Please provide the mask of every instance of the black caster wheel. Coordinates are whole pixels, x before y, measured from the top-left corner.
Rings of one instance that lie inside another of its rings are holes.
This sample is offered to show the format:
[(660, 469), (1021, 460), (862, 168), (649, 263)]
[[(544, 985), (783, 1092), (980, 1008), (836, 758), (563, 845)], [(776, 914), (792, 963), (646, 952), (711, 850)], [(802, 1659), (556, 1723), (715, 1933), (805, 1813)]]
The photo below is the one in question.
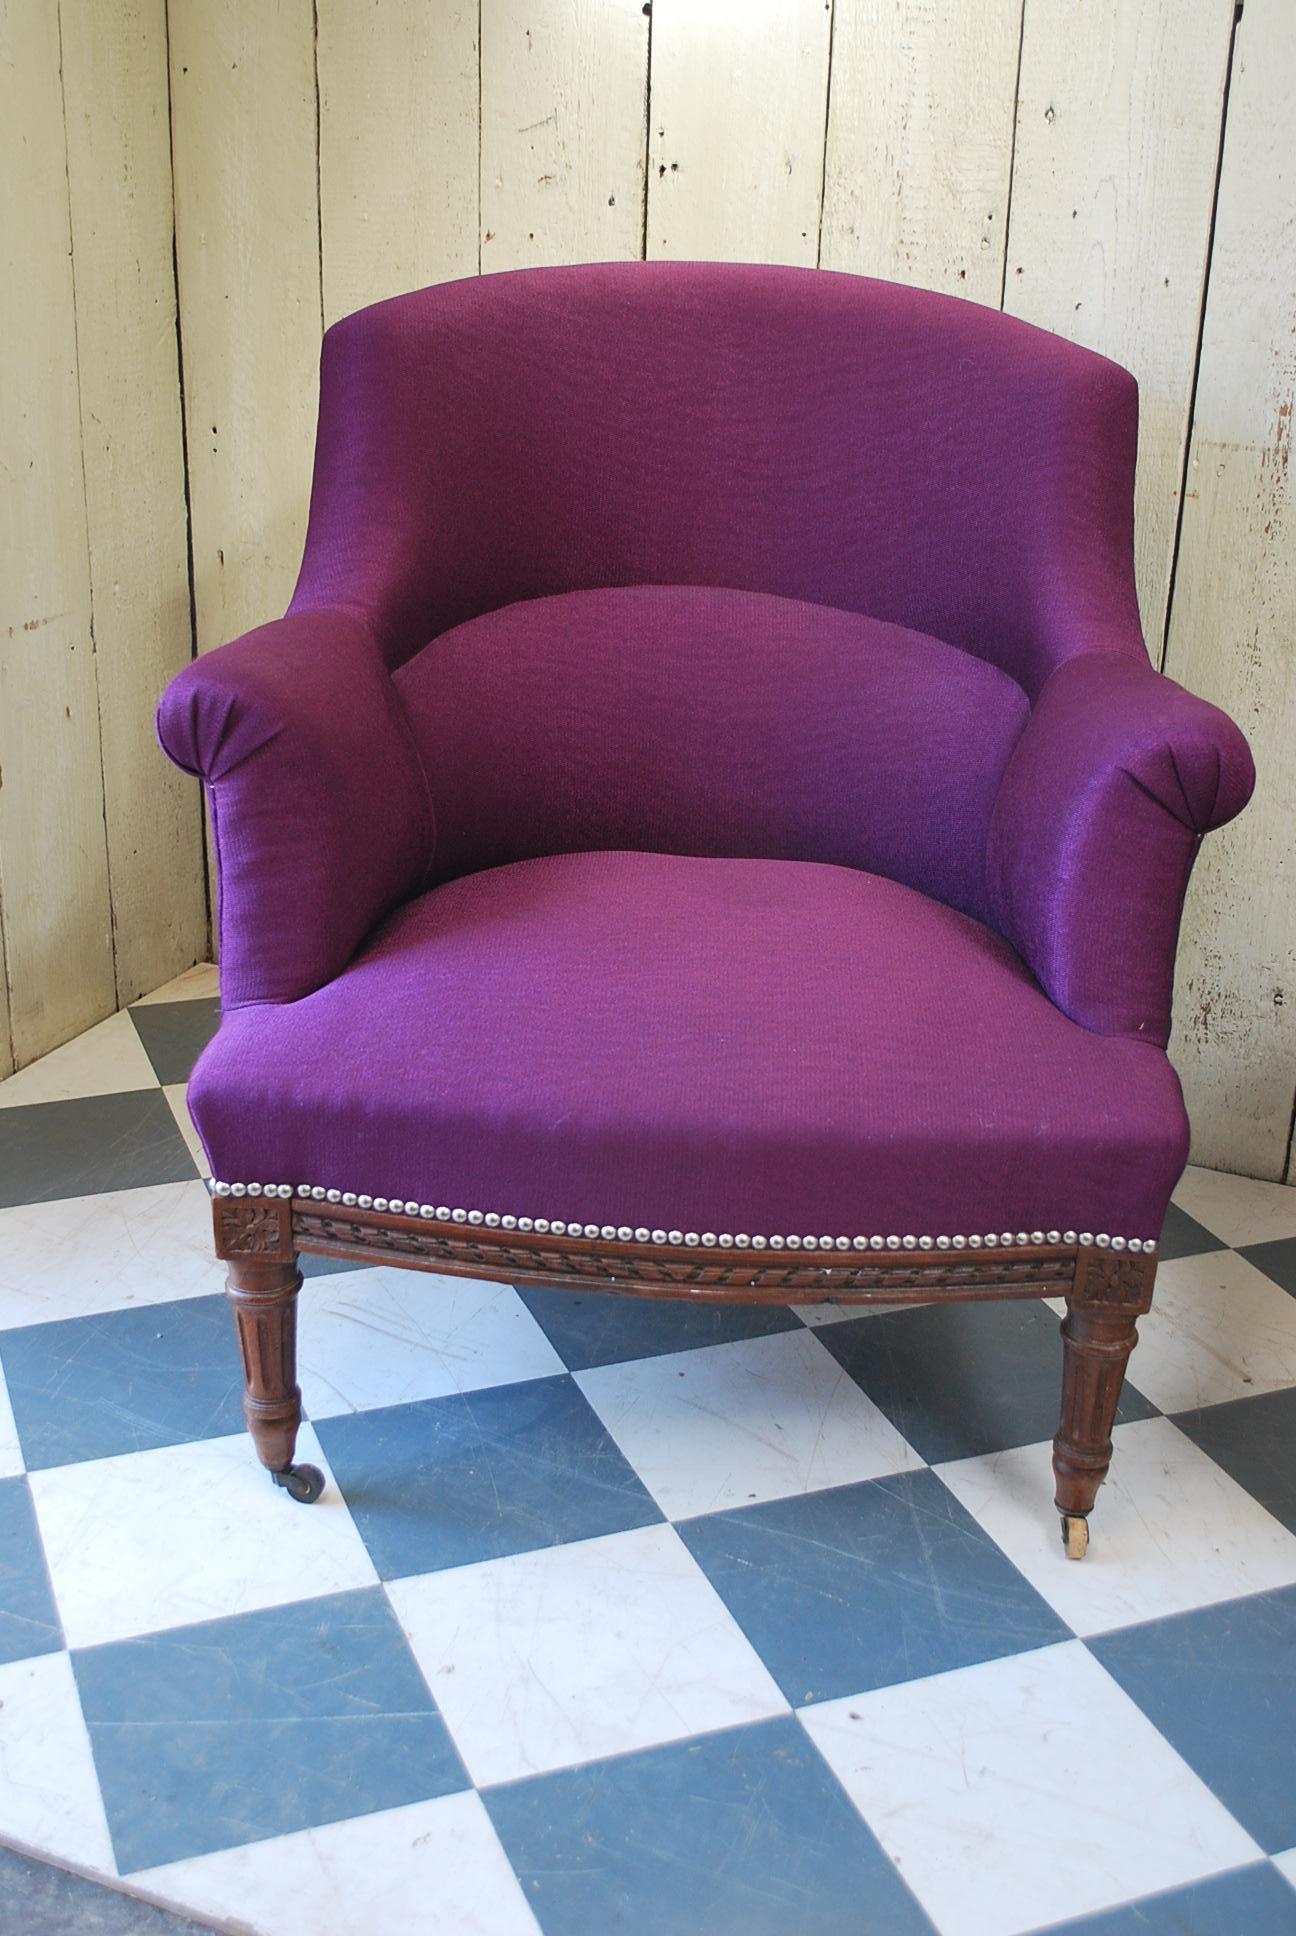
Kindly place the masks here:
[(272, 1471), (271, 1476), (276, 1485), (286, 1490), (293, 1499), (302, 1503), (313, 1503), (320, 1497), (325, 1485), (324, 1473), (312, 1465), (303, 1463), (291, 1466), (281, 1471)]

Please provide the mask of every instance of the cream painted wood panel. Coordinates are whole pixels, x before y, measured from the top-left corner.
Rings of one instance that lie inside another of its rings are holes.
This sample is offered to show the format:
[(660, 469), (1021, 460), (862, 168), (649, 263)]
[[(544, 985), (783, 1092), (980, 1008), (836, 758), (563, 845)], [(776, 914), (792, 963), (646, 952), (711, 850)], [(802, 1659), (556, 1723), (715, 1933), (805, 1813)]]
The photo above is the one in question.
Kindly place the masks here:
[(317, 411), (321, 305), (319, 266), (313, 0), (170, 0), (170, 25), (175, 203), (187, 423), (195, 601), (199, 649), (206, 650), (284, 611), (301, 557)]
[(1276, 1179), (1286, 1163), (1296, 1077), (1296, 483), (1290, 464), (1296, 396), (1296, 157), (1291, 138), (1292, 101), (1296, 98), (1296, 40), (1289, 0), (1247, 0), (1238, 32), (1186, 496), (1167, 657), (1170, 674), (1230, 711), (1251, 739), (1258, 772), (1257, 795), (1240, 819), (1207, 841), (1194, 878), (1181, 946), (1174, 1059), (1184, 1081), (1192, 1119), (1196, 1162)]
[(4, 0), (0, 10), (0, 335), (5, 357), (0, 392), (0, 448), (4, 470), (4, 509), (0, 521), (0, 876), (13, 1057), (21, 1065), (112, 1010), (114, 989), (79, 414), (69, 206), (57, 10), (42, 0)]
[(642, 248), (648, 24), (640, 0), (551, 0), (542, 5), (520, 0), (481, 0), (481, 268), (488, 271), (554, 263), (635, 258)]
[(1137, 555), (1141, 611), (1153, 658), (1160, 657), (1178, 510), (1233, 13), (1233, 0), (1026, 0), (1005, 294), (1006, 309), (1103, 352), (1135, 371), (1141, 390)]
[(647, 244), (648, 258), (772, 261), (813, 266), (817, 260), (832, 11), (827, 0), (653, 0)]
[[(14, 1071), (10, 1016), (9, 984), (4, 945), (4, 911), (2, 894), (0, 894), (0, 1080)], [(2, 887), (2, 873), (0, 873), (0, 887)]]
[(318, 66), (320, 109), (320, 181), (324, 314), (326, 324), (366, 304), (404, 291), (477, 272), (479, 214), (477, 5), (427, 5), (425, 0), (318, 0)]
[(177, 352), (165, 0), (119, 0), (109, 9), (96, 0), (61, 0), (62, 40), (80, 385), (80, 424), (84, 461), (106, 824), (118, 1001), (128, 1003), (207, 955), (208, 933), (201, 817), (193, 785), (160, 755), (152, 722), (160, 691), (192, 654), (183, 446)]
[(933, 288), (998, 307), (1001, 297), (1023, 0), (979, 0), (976, 6), (950, 7), (932, 0), (897, 6), (894, 0), (835, 0), (820, 265)]

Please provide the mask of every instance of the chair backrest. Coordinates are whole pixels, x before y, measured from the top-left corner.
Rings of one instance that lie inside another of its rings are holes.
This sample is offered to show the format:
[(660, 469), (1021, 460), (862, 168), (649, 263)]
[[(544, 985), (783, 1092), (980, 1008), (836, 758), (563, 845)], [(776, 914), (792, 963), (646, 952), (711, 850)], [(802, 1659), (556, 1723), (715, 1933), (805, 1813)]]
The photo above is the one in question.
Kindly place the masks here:
[(1108, 360), (973, 303), (836, 273), (742, 265), (629, 263), (525, 271), (451, 283), (384, 302), (337, 323), (325, 336), (316, 473), (306, 550), (293, 610), (349, 604), (371, 619), (393, 668), (450, 626), (519, 599), (619, 584), (711, 585), (778, 594), (871, 615), (940, 637), (997, 664), (1034, 696), (1055, 666), (1084, 650), (1138, 647), (1132, 535), (1137, 402), (1133, 378)]

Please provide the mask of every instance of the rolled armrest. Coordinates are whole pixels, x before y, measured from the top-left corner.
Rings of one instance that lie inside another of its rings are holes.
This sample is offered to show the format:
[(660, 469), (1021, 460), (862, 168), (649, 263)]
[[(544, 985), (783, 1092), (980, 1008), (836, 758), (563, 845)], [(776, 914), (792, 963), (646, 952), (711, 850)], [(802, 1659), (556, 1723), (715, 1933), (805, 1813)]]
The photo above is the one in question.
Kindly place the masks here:
[(290, 615), (194, 661), (170, 684), (158, 710), (158, 735), (170, 759), (208, 785), (219, 878), (219, 951), (224, 1006), (296, 1000), (336, 976), (373, 923), (420, 885), (431, 862), (433, 837), (427, 786), (400, 700), (375, 639), (358, 617), (335, 610)]
[(988, 887), (997, 923), (1056, 1004), (1074, 1020), (1098, 1032), (1130, 1036), (1164, 1046), (1169, 1036), (1175, 953), (1185, 890), (1202, 835), (1236, 816), (1250, 797), (1255, 773), (1246, 739), (1226, 715), (1159, 674), (1142, 658), (1104, 650), (1067, 661), (1047, 681), (1006, 769), (992, 816), (988, 852)]

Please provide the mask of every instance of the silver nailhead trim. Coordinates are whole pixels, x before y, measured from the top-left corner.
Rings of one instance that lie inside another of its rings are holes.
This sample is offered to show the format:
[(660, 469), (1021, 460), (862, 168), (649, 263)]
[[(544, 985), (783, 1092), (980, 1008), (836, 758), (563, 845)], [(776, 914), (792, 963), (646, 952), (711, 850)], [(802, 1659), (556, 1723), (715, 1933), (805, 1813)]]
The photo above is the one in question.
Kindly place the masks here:
[(302, 1199), (406, 1215), (424, 1220), (569, 1237), (692, 1248), (851, 1251), (954, 1251), (1055, 1245), (1089, 1247), (1148, 1255), (1156, 1253), (1156, 1240), (1099, 1233), (1064, 1231), (937, 1235), (795, 1235), (695, 1232), (529, 1218), (370, 1195), (306, 1184), (248, 1183), (208, 1179), (208, 1191), (216, 1197)]

